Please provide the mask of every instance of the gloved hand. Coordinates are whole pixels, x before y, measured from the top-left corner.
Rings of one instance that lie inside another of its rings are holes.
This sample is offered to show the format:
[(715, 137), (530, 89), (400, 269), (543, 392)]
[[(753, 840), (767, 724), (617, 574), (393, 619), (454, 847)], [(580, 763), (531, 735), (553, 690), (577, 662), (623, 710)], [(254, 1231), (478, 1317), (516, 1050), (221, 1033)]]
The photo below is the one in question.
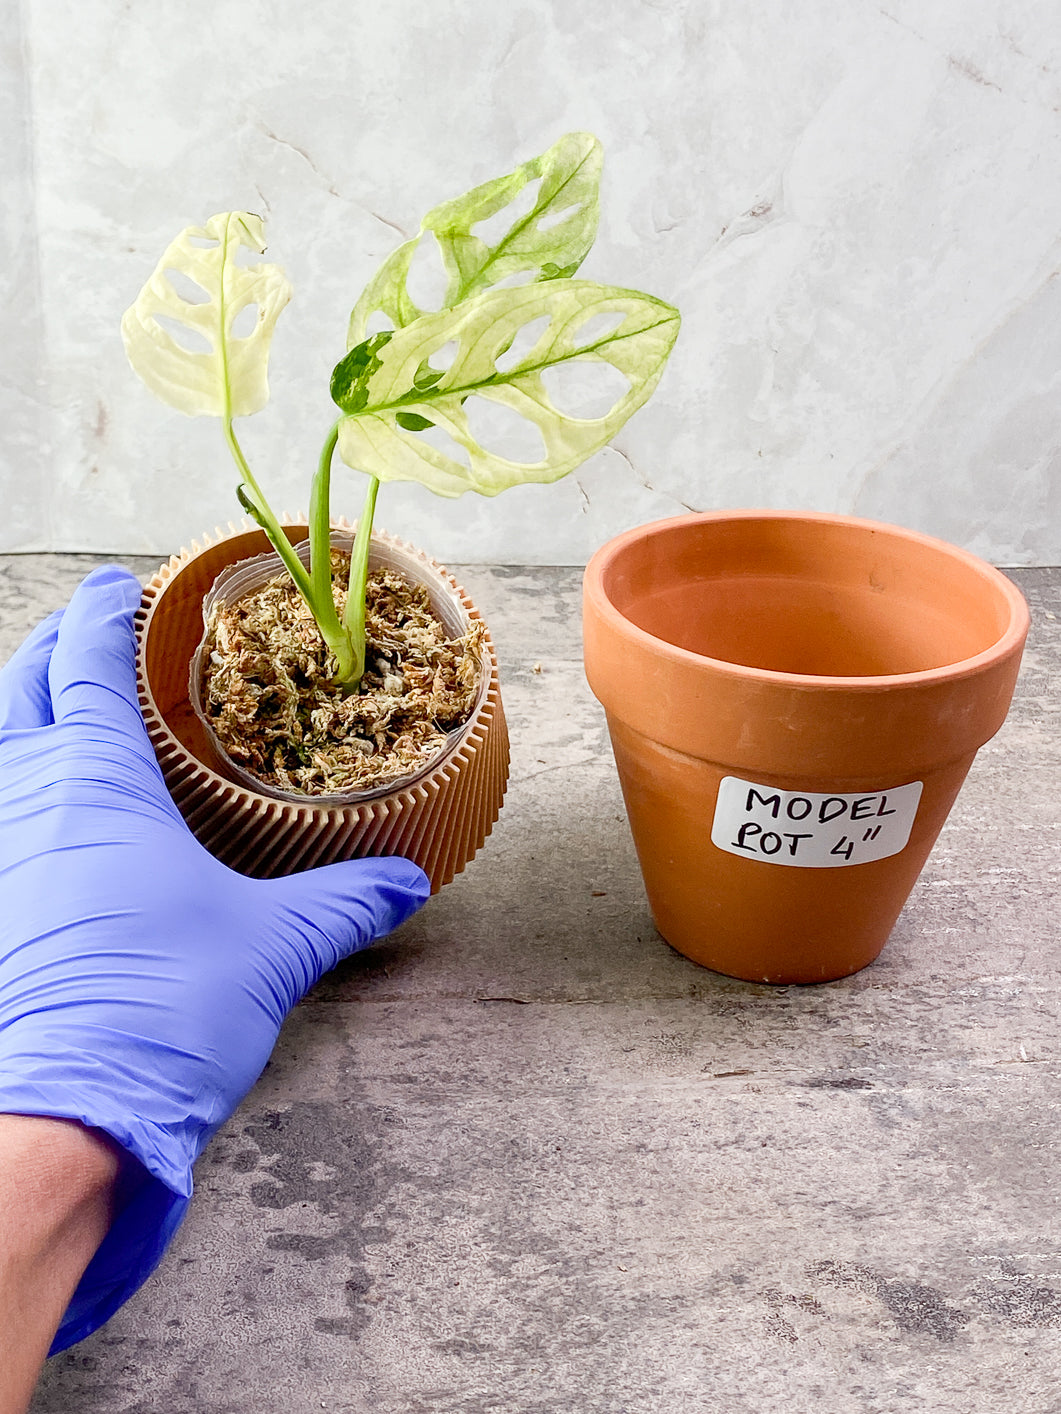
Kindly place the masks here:
[(132, 620), (141, 588), (126, 571), (111, 566), (91, 573), (65, 609), (40, 624), (0, 674), (0, 1112), (69, 1118), (106, 1132), (130, 1155), (112, 1228), (86, 1271), (50, 1352), (62, 1350), (100, 1326), (151, 1273), (184, 1215), (192, 1190), (192, 1165), (217, 1127), (230, 1115), (264, 1068), (287, 1012), (334, 963), (398, 926), (427, 899), (429, 883), (420, 868), (402, 859), (357, 860), (267, 882), (243, 877), (214, 860), (189, 833), (163, 783), (137, 703)]

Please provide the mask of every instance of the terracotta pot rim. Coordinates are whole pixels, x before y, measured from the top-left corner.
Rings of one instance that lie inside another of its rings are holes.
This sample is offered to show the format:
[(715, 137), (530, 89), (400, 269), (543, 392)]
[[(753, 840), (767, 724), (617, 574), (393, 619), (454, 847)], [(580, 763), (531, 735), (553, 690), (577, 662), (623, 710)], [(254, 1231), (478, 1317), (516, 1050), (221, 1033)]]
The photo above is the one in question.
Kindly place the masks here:
[[(744, 508), (689, 514), (664, 518), (621, 533), (596, 551), (586, 566), (583, 590), (604, 622), (634, 645), (687, 668), (702, 665), (711, 671), (737, 680), (817, 691), (875, 692), (901, 685), (922, 686), (957, 681), (974, 675), (1021, 648), (1030, 623), (1029, 609), (1020, 589), (999, 570), (976, 555), (939, 538), (887, 522), (826, 512)], [(914, 672), (879, 675), (852, 676), (803, 674), (748, 666), (679, 647), (636, 626), (614, 606), (603, 585), (606, 573), (629, 544), (688, 525), (726, 521), (782, 521), (835, 526), (885, 534), (961, 562), (997, 591), (1007, 604), (1010, 615), (1006, 629), (989, 647), (976, 655), (934, 668)]]

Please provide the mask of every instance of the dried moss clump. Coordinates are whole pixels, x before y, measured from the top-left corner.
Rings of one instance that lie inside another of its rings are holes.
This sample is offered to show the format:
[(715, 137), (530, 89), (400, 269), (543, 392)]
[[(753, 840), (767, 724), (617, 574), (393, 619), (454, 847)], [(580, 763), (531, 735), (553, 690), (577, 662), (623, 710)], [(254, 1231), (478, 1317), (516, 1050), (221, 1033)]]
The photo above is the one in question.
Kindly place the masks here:
[[(310, 796), (373, 789), (423, 769), (442, 753), (449, 733), (467, 722), (479, 691), (484, 626), (476, 620), (467, 636), (453, 641), (432, 611), (427, 590), (386, 568), (370, 573), (367, 591), (367, 667), (358, 692), (346, 693), (331, 684), (337, 664), (322, 641), (310, 611), (288, 577), (279, 577), (235, 605), (215, 606), (209, 626), (211, 645), (203, 672), (202, 703), (220, 741), (232, 759), (264, 783)], [(333, 596), (340, 614), (344, 603), (348, 555), (332, 551)]]

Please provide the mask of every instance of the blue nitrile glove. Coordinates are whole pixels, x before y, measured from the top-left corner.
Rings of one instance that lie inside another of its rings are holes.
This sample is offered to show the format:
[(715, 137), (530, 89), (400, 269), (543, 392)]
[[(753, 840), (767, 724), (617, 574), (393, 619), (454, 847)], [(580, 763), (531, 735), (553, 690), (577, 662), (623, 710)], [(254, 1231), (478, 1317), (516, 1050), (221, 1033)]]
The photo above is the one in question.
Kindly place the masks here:
[(106, 1132), (134, 1158), (120, 1186), (120, 1210), (67, 1310), (51, 1351), (63, 1350), (101, 1325), (149, 1276), (184, 1215), (192, 1190), (192, 1164), (260, 1075), (288, 1011), (329, 967), (402, 923), (428, 898), (428, 883), (420, 868), (402, 859), (358, 860), (266, 882), (243, 877), (213, 859), (190, 834), (165, 788), (137, 703), (132, 622), (141, 588), (128, 572), (109, 566), (89, 574), (65, 610), (40, 624), (0, 673), (0, 1112), (69, 1118)]

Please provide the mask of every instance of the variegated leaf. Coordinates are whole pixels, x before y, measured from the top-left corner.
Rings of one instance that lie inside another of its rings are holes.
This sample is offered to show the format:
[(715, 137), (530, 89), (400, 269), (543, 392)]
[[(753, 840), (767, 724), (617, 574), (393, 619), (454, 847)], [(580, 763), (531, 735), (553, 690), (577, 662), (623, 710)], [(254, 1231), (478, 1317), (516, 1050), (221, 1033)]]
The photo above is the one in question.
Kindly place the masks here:
[[(599, 185), (603, 158), (600, 143), (589, 133), (566, 134), (544, 154), (524, 164), (510, 174), (478, 186), (466, 194), (435, 207), (425, 216), (419, 235), (393, 252), (364, 290), (351, 316), (347, 346), (352, 348), (365, 339), (372, 316), (380, 312), (393, 328), (403, 328), (424, 314), (409, 295), (408, 282), (412, 260), (426, 232), (435, 235), (448, 281), (442, 308), (449, 308), (506, 280), (525, 275), (536, 281), (573, 276), (594, 242), (599, 216)], [(511, 225), (490, 245), (472, 229), (508, 207), (529, 183), (539, 178), (541, 182), (531, 211), (514, 216)]]
[[(277, 318), (291, 296), (291, 287), (279, 266), (263, 263), (244, 267), (236, 259), (240, 246), (262, 253), (265, 249), (262, 218), (248, 212), (215, 214), (202, 228), (188, 227), (169, 246), (153, 274), (121, 322), (128, 361), (152, 392), (172, 406), (189, 415), (238, 416), (256, 412), (268, 401), (267, 354)], [(232, 332), (236, 320), (248, 306), (258, 306), (254, 329), (239, 337)], [(168, 275), (170, 271), (197, 288), (202, 300), (184, 294)], [(174, 321), (184, 343), (166, 327), (165, 321)]]
[[(586, 281), (562, 280), (486, 292), (451, 310), (425, 315), (398, 331), (376, 335), (350, 352), (333, 374), (332, 396), (347, 415), (339, 424), (339, 452), (347, 464), (383, 481), (412, 480), (450, 498), (470, 489), (491, 496), (520, 483), (557, 481), (603, 447), (653, 392), (678, 332), (680, 316), (674, 308), (649, 296)], [(610, 363), (629, 385), (602, 417), (573, 417), (559, 410), (550, 397), (542, 375), (587, 361)], [(532, 463), (516, 462), (485, 448), (472, 432), (465, 406), (471, 396), (502, 404), (538, 429), (545, 455)], [(503, 371), (497, 364), (527, 324), (548, 320), (525, 356)], [(431, 426), (441, 428), (467, 454), (468, 466), (418, 434)], [(430, 362), (448, 345), (456, 345), (451, 363), (442, 372)], [(595, 317), (611, 315), (611, 330), (595, 335), (591, 328), (610, 322)]]

